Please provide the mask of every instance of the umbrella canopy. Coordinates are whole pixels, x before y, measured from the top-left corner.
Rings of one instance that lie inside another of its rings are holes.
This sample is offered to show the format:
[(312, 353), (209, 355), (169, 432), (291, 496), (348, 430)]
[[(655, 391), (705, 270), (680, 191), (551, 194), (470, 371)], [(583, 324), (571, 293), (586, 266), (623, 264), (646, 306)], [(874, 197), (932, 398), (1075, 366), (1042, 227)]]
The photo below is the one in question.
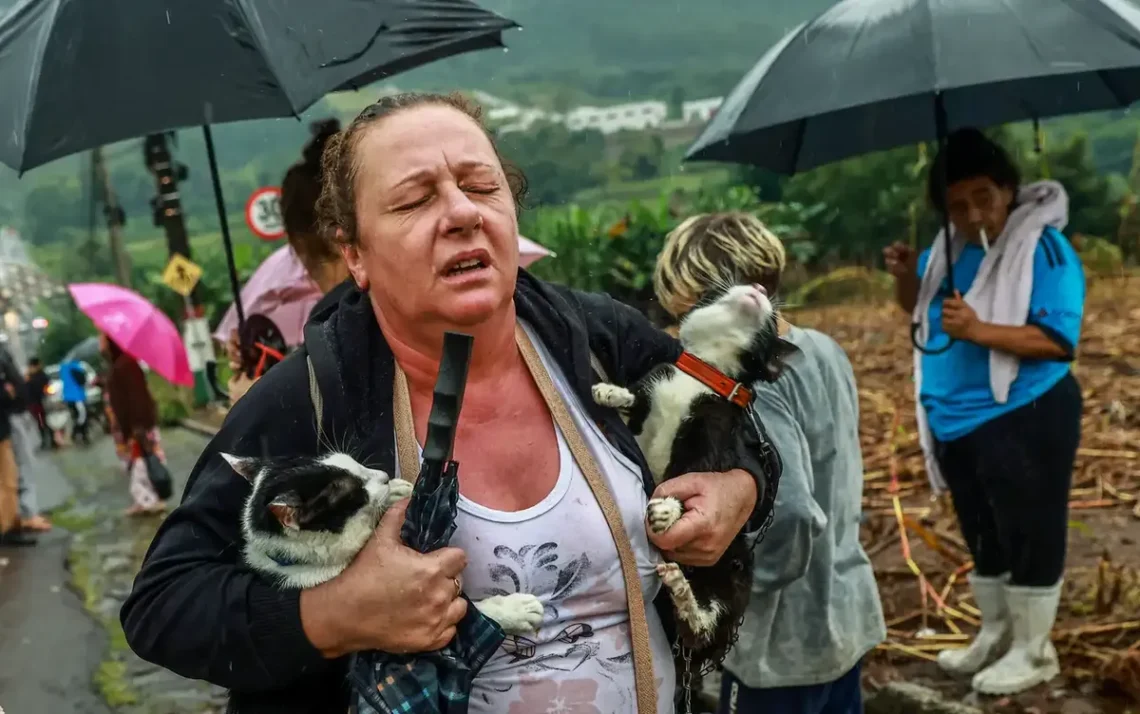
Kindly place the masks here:
[(991, 125), (1064, 114), (1127, 107), (1140, 98), (1140, 8), (1125, 0), (846, 0), (792, 31), (770, 49), (729, 95), (687, 153), (686, 159), (749, 163), (788, 174), (853, 156), (931, 139), (963, 127)]
[(68, 288), (79, 309), (90, 318), (98, 329), (107, 335), (126, 352), (136, 359), (145, 362), (150, 368), (172, 383), (188, 386), (194, 386), (194, 379), (183, 342), (176, 327), (168, 317), (139, 294), (116, 285), (94, 283), (70, 284)]
[(195, 0), (118, 0), (112, 4), (55, 0), (22, 0), (0, 22), (0, 103), (0, 161), (20, 172), (70, 154), (126, 139), (183, 127), (259, 118), (296, 116), (331, 91), (355, 87), (453, 54), (501, 45), (500, 32), (517, 25), (466, 0)]
[[(351, 675), (362, 700), (357, 708), (361, 713), (406, 712), (420, 714), (466, 714), (472, 681), (506, 637), (500, 627), (484, 615), (469, 600), (466, 615), (456, 626), (457, 636), (440, 651), (414, 655), (393, 655), (379, 652), (362, 653), (354, 658)], [(444, 346), (430, 414), (421, 470), (407, 508), (401, 535), (404, 544), (421, 552), (431, 552), (447, 545), (455, 529), (458, 495), (458, 464), (451, 458), (455, 431), (463, 399), (473, 340), (469, 335), (447, 332), (444, 337)]]
[(518, 238), (519, 252), (519, 266), (525, 268), (544, 257), (553, 255), (554, 254), (543, 246), (520, 235)]
[[(313, 307), (322, 297), (321, 291), (311, 279), (290, 245), (286, 244), (274, 252), (262, 262), (241, 290), (241, 299), (246, 314), (261, 314), (273, 321), (284, 337), (287, 345), (295, 346), (303, 342), (303, 328)], [(215, 339), (224, 342), (229, 339), (230, 333), (238, 327), (236, 308), (231, 304), (213, 335)]]

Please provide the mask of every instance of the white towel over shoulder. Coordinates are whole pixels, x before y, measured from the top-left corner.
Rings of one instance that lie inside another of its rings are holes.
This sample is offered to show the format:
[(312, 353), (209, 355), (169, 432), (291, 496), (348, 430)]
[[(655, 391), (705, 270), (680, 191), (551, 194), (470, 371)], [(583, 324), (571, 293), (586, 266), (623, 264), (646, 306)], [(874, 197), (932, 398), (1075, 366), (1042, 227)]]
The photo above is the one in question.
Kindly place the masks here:
[[(1069, 199), (1065, 190), (1057, 181), (1041, 181), (1021, 187), (1018, 194), (1017, 207), (1011, 214), (1004, 230), (983, 259), (975, 279), (963, 299), (976, 311), (980, 321), (1007, 326), (1024, 326), (1027, 320), (1033, 285), (1034, 258), (1040, 237), (1048, 226), (1062, 231), (1068, 222)], [(925, 344), (929, 333), (928, 309), (946, 275), (947, 265), (942, 230), (934, 241), (921, 283), (912, 319), (919, 325), (917, 336), (919, 344)], [(934, 442), (920, 398), (922, 381), (922, 354), (917, 348), (914, 352), (916, 408), (920, 438), (932, 487), (938, 492), (946, 488), (933, 453)], [(990, 351), (990, 384), (996, 402), (1006, 403), (1011, 386), (1018, 374), (1020, 359), (1013, 355), (997, 351)], [(965, 246), (965, 239), (955, 233), (951, 241), (955, 261)]]

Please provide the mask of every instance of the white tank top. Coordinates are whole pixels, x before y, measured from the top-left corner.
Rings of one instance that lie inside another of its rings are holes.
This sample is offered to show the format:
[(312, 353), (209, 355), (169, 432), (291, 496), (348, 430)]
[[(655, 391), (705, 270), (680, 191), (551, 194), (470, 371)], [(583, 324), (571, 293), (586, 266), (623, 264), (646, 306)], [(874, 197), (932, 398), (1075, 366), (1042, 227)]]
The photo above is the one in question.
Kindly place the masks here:
[[(472, 714), (633, 714), (637, 708), (627, 601), (618, 553), (602, 511), (556, 424), (561, 471), (553, 489), (541, 502), (520, 512), (495, 511), (460, 496), (456, 530), (450, 544), (466, 551), (468, 563), (463, 575), (465, 593), (473, 600), (519, 592), (534, 594), (545, 604), (544, 621), (536, 637), (509, 637), (475, 678), (470, 707)], [(541, 343), (527, 330), (610, 488), (619, 509), (638, 564), (648, 623), (660, 714), (672, 714), (675, 677), (671, 648), (653, 603), (661, 584), (654, 568), (663, 558), (648, 542), (644, 522), (647, 499), (639, 469), (606, 441)]]

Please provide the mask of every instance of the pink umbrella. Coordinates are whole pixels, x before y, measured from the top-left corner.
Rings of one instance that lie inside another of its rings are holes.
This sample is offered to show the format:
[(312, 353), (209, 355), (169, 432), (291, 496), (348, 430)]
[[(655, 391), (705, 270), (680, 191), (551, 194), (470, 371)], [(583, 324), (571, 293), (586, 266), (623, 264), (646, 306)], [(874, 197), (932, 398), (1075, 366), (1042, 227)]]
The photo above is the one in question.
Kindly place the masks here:
[(520, 267), (527, 267), (541, 258), (548, 256), (554, 256), (554, 254), (543, 246), (520, 235), (518, 238), (519, 250), (519, 261)]
[(98, 329), (107, 335), (126, 352), (136, 359), (146, 363), (151, 369), (172, 383), (193, 387), (194, 379), (183, 342), (176, 326), (166, 315), (140, 295), (120, 286), (98, 283), (70, 284), (69, 290), (80, 310), (91, 319)]
[[(263, 261), (241, 290), (241, 295), (246, 315), (261, 314), (271, 319), (280, 330), (288, 345), (293, 346), (302, 343), (304, 326), (313, 307), (323, 296), (288, 244), (278, 249)], [(552, 253), (542, 246), (520, 235), (518, 239), (520, 266), (525, 267)], [(237, 312), (231, 304), (213, 335), (216, 340), (225, 342), (237, 327)]]
[[(286, 244), (274, 252), (262, 262), (241, 290), (241, 298), (246, 315), (261, 314), (271, 319), (278, 328), (289, 346), (299, 345), (303, 338), (303, 328), (313, 307), (323, 295), (311, 279), (290, 245)], [(237, 317), (235, 307), (231, 304), (213, 335), (216, 340), (223, 342), (229, 339), (230, 333), (237, 328)]]

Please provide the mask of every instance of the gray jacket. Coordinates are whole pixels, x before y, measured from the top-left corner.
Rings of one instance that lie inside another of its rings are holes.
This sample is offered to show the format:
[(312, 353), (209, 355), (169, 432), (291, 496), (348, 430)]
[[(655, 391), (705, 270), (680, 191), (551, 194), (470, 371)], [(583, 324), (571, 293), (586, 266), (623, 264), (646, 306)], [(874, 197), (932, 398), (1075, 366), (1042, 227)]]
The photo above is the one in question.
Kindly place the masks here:
[(793, 327), (786, 337), (798, 350), (787, 357), (785, 371), (774, 384), (755, 384), (755, 406), (783, 460), (783, 473), (776, 501), (774, 523), (755, 550), (752, 598), (736, 645), (723, 666), (751, 689), (814, 685), (834, 681), (852, 669), (867, 652), (885, 639), (886, 630), (873, 571), (859, 540), (863, 472), (859, 438), (858, 400), (853, 370), (843, 350), (834, 340), (816, 331)]

